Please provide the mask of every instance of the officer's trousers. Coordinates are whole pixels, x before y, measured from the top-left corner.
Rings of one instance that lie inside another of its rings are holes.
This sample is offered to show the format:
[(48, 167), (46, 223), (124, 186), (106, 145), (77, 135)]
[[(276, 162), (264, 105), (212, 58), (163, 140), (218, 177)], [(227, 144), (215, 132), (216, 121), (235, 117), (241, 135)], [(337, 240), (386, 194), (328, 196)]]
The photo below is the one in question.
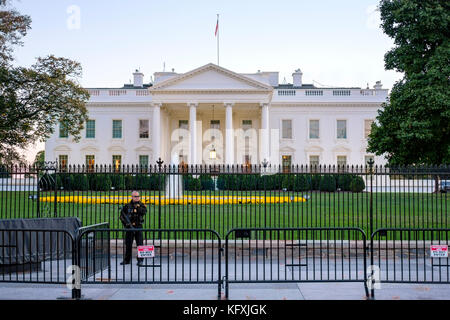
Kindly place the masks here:
[[(136, 240), (136, 245), (138, 246), (143, 245), (143, 235), (142, 231), (131, 231), (133, 229), (129, 229), (131, 230), (126, 232), (125, 239), (125, 243), (126, 249), (124, 261), (126, 262), (130, 262), (131, 260), (132, 250), (133, 240)], [(138, 258), (138, 261), (143, 260), (142, 258)]]

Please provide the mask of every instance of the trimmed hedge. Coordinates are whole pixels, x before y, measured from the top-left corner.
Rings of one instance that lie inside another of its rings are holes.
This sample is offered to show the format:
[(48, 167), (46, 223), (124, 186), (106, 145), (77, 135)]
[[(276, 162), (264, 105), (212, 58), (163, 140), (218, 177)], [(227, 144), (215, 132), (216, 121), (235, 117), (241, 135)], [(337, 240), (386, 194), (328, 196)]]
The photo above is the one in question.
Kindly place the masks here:
[[(350, 174), (344, 174), (340, 175), (332, 174), (325, 175), (315, 174), (311, 175), (305, 174), (277, 174), (269, 175), (247, 174), (222, 174), (217, 176), (217, 188), (220, 190), (240, 190), (244, 191), (259, 190), (283, 190), (299, 192), (317, 190), (331, 192), (335, 192), (338, 188), (342, 191), (362, 192), (365, 188), (365, 184), (362, 177)], [(40, 185), (42, 189), (52, 190), (56, 179), (57, 188), (70, 191), (75, 190), (110, 191), (113, 187), (114, 190), (159, 190), (164, 191), (165, 187), (165, 182), (168, 178), (168, 174), (124, 174), (90, 173), (86, 174), (76, 173), (59, 173), (59, 174), (46, 175), (45, 179), (41, 178)], [(184, 190), (191, 191), (210, 190), (214, 190), (214, 180), (210, 175), (202, 174), (195, 177), (191, 175), (183, 175), (183, 182)]]
[(363, 178), (359, 176), (355, 176), (351, 182), (350, 185), (350, 191), (355, 192), (362, 192), (365, 188), (365, 184)]
[(320, 181), (320, 185), (319, 187), (320, 191), (334, 192), (337, 188), (336, 187), (336, 180), (334, 176), (332, 175), (323, 175)]

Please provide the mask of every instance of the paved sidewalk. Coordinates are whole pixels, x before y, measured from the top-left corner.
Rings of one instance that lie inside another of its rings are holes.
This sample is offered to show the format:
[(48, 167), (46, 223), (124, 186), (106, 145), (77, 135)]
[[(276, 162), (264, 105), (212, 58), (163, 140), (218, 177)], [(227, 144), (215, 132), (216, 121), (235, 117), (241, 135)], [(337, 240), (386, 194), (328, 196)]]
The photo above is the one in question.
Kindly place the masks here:
[[(358, 300), (366, 300), (364, 289), (362, 283), (290, 283), (288, 284), (230, 284), (230, 300)], [(216, 300), (218, 292), (216, 285), (154, 285), (138, 285), (96, 284), (96, 285), (82, 285), (82, 294), (84, 299), (95, 300)], [(381, 284), (381, 289), (375, 290), (376, 300), (450, 300), (450, 284)], [(71, 291), (64, 286), (59, 285), (0, 283), (0, 300), (48, 300), (71, 299)]]

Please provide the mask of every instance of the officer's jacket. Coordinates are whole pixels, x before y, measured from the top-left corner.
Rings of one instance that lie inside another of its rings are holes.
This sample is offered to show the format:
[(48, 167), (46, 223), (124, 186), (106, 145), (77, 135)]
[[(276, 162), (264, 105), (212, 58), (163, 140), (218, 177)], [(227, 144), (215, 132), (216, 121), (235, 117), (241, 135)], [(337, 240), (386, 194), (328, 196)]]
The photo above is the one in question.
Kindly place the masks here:
[(124, 225), (124, 226), (128, 227), (131, 222), (131, 226), (139, 228), (143, 226), (142, 225), (144, 221), (144, 217), (147, 211), (147, 209), (145, 205), (140, 201), (136, 203), (135, 204), (132, 200), (131, 202), (127, 204), (122, 208), (120, 216), (120, 219)]

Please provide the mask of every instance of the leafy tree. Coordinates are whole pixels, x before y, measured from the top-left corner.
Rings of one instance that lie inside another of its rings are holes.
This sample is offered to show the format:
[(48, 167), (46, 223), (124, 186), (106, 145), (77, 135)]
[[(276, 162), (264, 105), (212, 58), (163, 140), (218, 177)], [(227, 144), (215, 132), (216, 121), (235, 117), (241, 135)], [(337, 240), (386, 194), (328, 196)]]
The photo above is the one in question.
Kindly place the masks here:
[(51, 55), (44, 57), (38, 57), (35, 64), (28, 68), (13, 65), (14, 60), (13, 55), (14, 46), (23, 45), (21, 40), (31, 27), (31, 18), (16, 11), (5, 1), (0, 0), (0, 125), (0, 163), (10, 163), (24, 160), (17, 151), (20, 148), (24, 149), (36, 141), (44, 141), (53, 133), (58, 122), (63, 124), (76, 142), (80, 137), (80, 133), (87, 118), (87, 110), (85, 104), (89, 97), (88, 92), (80, 86), (77, 80), (81, 75), (81, 65), (77, 62), (64, 58)]
[(386, 154), (389, 165), (407, 165), (442, 164), (450, 162), (450, 90), (449, 86), (450, 64), (450, 2), (446, 0), (382, 0), (379, 6), (383, 31), (390, 37), (394, 39), (395, 46), (385, 54), (385, 68), (403, 73), (403, 78), (394, 85), (391, 92), (389, 102), (384, 103), (377, 117), (377, 122), (372, 125), (368, 143), (368, 151), (379, 155)]
[(33, 166), (39, 167), (43, 167), (45, 162), (45, 150), (40, 150), (36, 155), (33, 164)]

